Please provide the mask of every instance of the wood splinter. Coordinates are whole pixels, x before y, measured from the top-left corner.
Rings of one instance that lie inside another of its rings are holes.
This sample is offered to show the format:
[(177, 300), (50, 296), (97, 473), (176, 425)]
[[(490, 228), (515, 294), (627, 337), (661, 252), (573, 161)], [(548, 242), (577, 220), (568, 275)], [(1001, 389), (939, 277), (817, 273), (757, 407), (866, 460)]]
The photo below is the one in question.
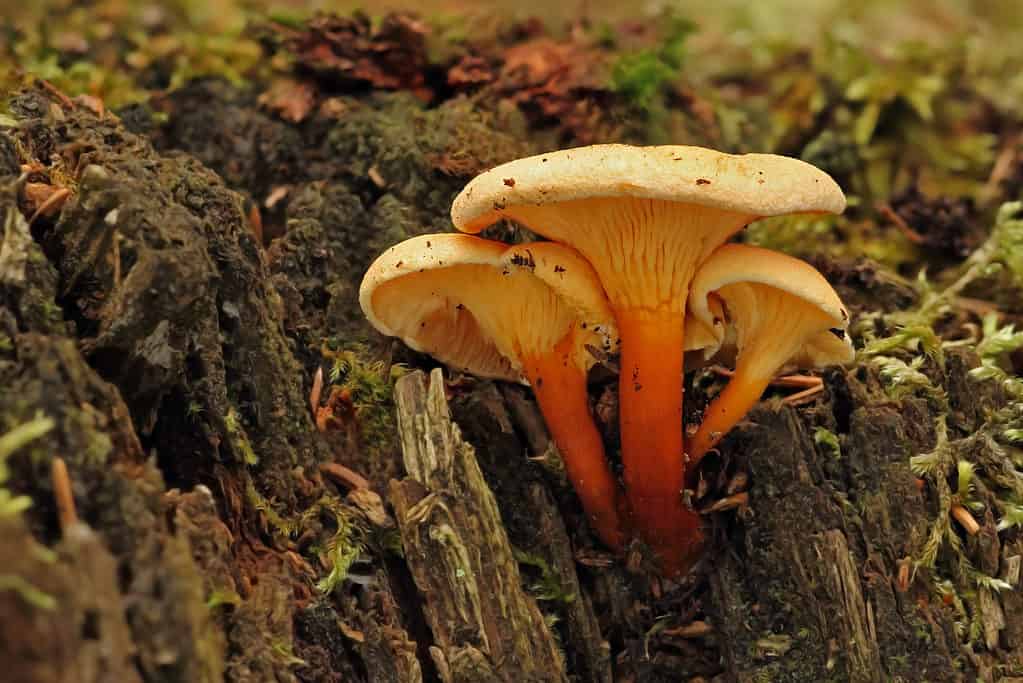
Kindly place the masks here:
[(801, 405), (808, 402), (824, 390), (823, 381), (820, 384), (809, 388), (786, 397), (782, 399), (782, 403), (792, 406)]
[(974, 536), (979, 532), (981, 527), (969, 511), (963, 506), (959, 504), (953, 504), (950, 511), (952, 515), (969, 535)]
[(78, 519), (69, 474), (65, 461), (60, 457), (54, 457), (51, 466), (51, 479), (55, 501), (58, 513), (58, 518), (62, 533), (66, 535), (69, 529), (77, 523)]

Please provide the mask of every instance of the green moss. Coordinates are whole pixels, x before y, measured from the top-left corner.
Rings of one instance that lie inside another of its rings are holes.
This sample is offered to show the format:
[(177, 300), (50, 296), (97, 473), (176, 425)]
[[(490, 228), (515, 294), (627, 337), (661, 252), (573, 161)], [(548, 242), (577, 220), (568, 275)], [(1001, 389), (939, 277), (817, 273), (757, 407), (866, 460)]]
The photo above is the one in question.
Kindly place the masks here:
[(539, 571), (539, 577), (528, 585), (528, 590), (537, 600), (546, 601), (554, 601), (569, 604), (576, 600), (577, 595), (563, 586), (558, 574), (542, 556), (513, 548), (513, 555), (518, 562)]
[(209, 593), (206, 602), (207, 609), (214, 610), (224, 605), (237, 606), (243, 601), (237, 592), (231, 589), (224, 589), (222, 590), (214, 590)]
[[(27, 496), (15, 496), (5, 487), (11, 474), (6, 460), (17, 451), (50, 432), (56, 425), (52, 418), (40, 415), (20, 425), (0, 436), (0, 520), (14, 518), (31, 506), (32, 500)], [(39, 609), (54, 610), (57, 606), (56, 599), (35, 587), (25, 578), (19, 575), (0, 573), (0, 591), (9, 590), (15, 592), (27, 603)], [(40, 558), (51, 563), (54, 556), (50, 553), (40, 554)]]
[(295, 666), (306, 666), (307, 664), (304, 660), (296, 656), (293, 651), (293, 645), (288, 642), (282, 642), (278, 641), (271, 644), (271, 650), (283, 665), (290, 667)]
[(350, 515), (331, 499), (324, 499), (321, 503), (321, 509), (331, 514), (337, 529), (327, 542), (324, 549), (331, 565), (329, 574), (316, 583), (316, 587), (325, 594), (329, 594), (347, 578), (350, 568), (365, 550), (364, 537), (364, 530), (358, 528), (352, 521)]
[(325, 593), (330, 593), (347, 578), (350, 567), (365, 551), (367, 534), (366, 529), (356, 522), (355, 517), (336, 496), (324, 496), (315, 503), (296, 515), (286, 515), (278, 511), (275, 506), (258, 492), (250, 478), (246, 486), (246, 499), (250, 506), (262, 514), (274, 533), (286, 539), (294, 539), (307, 530), (322, 531), (321, 517), (326, 517), (334, 527), (333, 533), (317, 548), (311, 548), (310, 552), (322, 551), (330, 563), (329, 573), (317, 582), (317, 588)]
[(696, 29), (696, 24), (669, 11), (660, 19), (660, 41), (656, 47), (618, 56), (611, 68), (611, 87), (631, 105), (641, 111), (648, 111), (656, 105), (663, 106), (658, 100), (663, 97), (665, 87), (679, 78), (686, 54), (686, 41)]
[(823, 447), (832, 455), (837, 458), (841, 458), (841, 449), (839, 440), (837, 435), (824, 427), (817, 427), (814, 432), (814, 442)]
[(35, 418), (17, 426), (0, 436), (0, 518), (17, 516), (31, 505), (31, 499), (26, 496), (15, 496), (5, 486), (11, 474), (6, 461), (15, 452), (50, 432), (57, 425), (53, 419), (39, 414)]
[(396, 448), (397, 427), (394, 414), (393, 395), (394, 382), (407, 371), (401, 364), (389, 366), (382, 362), (366, 360), (367, 350), (358, 345), (332, 351), (331, 346), (334, 342), (328, 340), (323, 347), (322, 355), (332, 363), (328, 375), (329, 383), (346, 391), (355, 410), (359, 445), (367, 459), (373, 459)]
[(259, 458), (254, 450), (246, 432), (240, 423), (240, 418), (234, 407), (230, 407), (224, 418), (224, 424), (231, 441), (233, 447), (242, 457), (242, 461), (247, 465), (253, 466), (259, 464)]

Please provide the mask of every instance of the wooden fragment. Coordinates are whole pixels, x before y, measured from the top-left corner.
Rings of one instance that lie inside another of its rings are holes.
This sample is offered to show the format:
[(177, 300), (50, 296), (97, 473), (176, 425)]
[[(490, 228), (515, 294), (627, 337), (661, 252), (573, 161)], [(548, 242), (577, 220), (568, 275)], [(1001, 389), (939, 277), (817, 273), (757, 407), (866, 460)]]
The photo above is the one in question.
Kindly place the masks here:
[(474, 450), (462, 438), (450, 415), (439, 368), (427, 380), (424, 374), (416, 371), (400, 379), (395, 389), (399, 434), (408, 478), (391, 484), (390, 491), (409, 568), (424, 603), (424, 611), (435, 641), (430, 653), (443, 680), (453, 683), (476, 681), (567, 681), (561, 653), (534, 600), (522, 590), (519, 572), (494, 498), (476, 462)]

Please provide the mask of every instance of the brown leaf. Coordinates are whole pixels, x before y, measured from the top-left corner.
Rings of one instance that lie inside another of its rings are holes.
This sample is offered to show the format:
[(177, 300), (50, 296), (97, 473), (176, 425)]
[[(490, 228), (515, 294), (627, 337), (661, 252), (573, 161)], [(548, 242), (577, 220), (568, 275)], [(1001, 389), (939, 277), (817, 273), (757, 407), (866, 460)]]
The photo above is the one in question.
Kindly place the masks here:
[(320, 76), (338, 81), (344, 85), (367, 84), (380, 89), (405, 89), (414, 91), (417, 95), (428, 97), (432, 94), (425, 85), (425, 73), (428, 63), (426, 52), (427, 26), (409, 14), (391, 13), (384, 18), (378, 29), (374, 30), (367, 15), (357, 13), (349, 18), (332, 15), (318, 15), (311, 20), (306, 30), (289, 35), (284, 42), (285, 47), (294, 54), (298, 65)]
[(307, 80), (299, 80), (288, 78), (279, 78), (272, 83), (267, 91), (260, 95), (259, 100), (260, 105), (275, 113), (284, 120), (294, 123), (299, 123), (305, 120), (316, 104), (317, 97), (315, 88), (312, 83)]
[(472, 55), (465, 55), (453, 66), (448, 70), (447, 81), (449, 85), (458, 90), (466, 90), (493, 82), (497, 77), (496, 69), (483, 57)]
[(587, 45), (576, 42), (558, 42), (549, 38), (536, 38), (509, 48), (504, 54), (504, 62), (492, 87), (498, 95), (515, 103), (535, 123), (555, 122), (581, 143), (588, 143), (598, 133), (602, 110), (600, 105), (610, 94), (606, 86), (608, 81), (606, 60), (603, 53)]

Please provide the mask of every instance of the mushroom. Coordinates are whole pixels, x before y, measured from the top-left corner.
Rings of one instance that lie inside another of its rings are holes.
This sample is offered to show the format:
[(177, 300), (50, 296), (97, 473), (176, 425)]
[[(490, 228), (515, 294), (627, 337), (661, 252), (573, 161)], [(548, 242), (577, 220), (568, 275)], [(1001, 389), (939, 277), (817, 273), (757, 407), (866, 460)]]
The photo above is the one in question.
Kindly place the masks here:
[(681, 558), (667, 572), (684, 567), (685, 557), (694, 557), (698, 544), (697, 516), (681, 504), (684, 471), (682, 422), (684, 317), (690, 281), (700, 263), (737, 231), (756, 218), (798, 212), (841, 212), (846, 204), (841, 190), (829, 176), (803, 161), (772, 155), (729, 155), (698, 147), (598, 145), (533, 156), (503, 164), (474, 178), (453, 201), (452, 218), (456, 228), (473, 234), (502, 218), (510, 218), (551, 239), (574, 247), (593, 265), (607, 293), (621, 334), (619, 397), (623, 463), (626, 492), (638, 531), (662, 556), (662, 565), (673, 564), (663, 556), (668, 549)]
[[(693, 281), (689, 306), (692, 319), (699, 320), (705, 329), (712, 329), (719, 345), (705, 344), (705, 352), (712, 356), (726, 339), (726, 334), (734, 330), (735, 372), (725, 388), (706, 408), (702, 423), (688, 444), (689, 466), (693, 467), (756, 403), (774, 375), (787, 363), (810, 368), (850, 362), (855, 354), (847, 330), (849, 316), (836, 292), (818, 271), (803, 261), (770, 250), (738, 244), (728, 244), (718, 249), (699, 269)], [(729, 331), (720, 314), (723, 303)]]
[(613, 315), (595, 273), (581, 256), (565, 246), (549, 242), (510, 246), (468, 235), (436, 234), (412, 238), (387, 250), (367, 270), (360, 289), (360, 304), (368, 320), (382, 333), (400, 338), (413, 349), (430, 354), (448, 365), (479, 376), (531, 383), (539, 406), (564, 461), (566, 471), (600, 539), (611, 548), (621, 549), (624, 539), (617, 482), (605, 458), (603, 442), (590, 413), (587, 389), (587, 372), (595, 361), (586, 349), (587, 344), (609, 350), (617, 335)]

